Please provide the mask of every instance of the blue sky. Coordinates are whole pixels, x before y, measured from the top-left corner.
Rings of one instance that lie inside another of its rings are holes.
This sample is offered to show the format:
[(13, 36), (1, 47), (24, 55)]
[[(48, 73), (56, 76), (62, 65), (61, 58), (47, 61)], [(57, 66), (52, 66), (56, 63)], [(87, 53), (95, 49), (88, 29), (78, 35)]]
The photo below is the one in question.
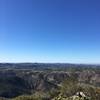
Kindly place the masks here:
[(98, 0), (0, 0), (0, 62), (57, 62), (76, 63), (100, 63), (100, 1)]

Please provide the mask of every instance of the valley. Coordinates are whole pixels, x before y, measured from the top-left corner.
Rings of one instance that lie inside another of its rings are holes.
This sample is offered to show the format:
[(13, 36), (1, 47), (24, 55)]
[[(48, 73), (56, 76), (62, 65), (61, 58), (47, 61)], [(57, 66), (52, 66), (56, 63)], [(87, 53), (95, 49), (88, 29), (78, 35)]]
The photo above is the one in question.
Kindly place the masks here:
[[(0, 97), (2, 98), (6, 98), (4, 100), (8, 99), (21, 100), (21, 99), (15, 99), (18, 98), (20, 96), (24, 96), (24, 95), (28, 96), (32, 96), (37, 98), (39, 99), (26, 99), (29, 100), (51, 100), (61, 94), (65, 95), (67, 97), (73, 96), (75, 94), (80, 91), (83, 91), (88, 96), (95, 99), (90, 99), (93, 100), (99, 100), (100, 98), (100, 66), (98, 65), (89, 65), (63, 64), (50, 64), (30, 63), (24, 64), (26, 63), (18, 64), (9, 64), (5, 63), (7, 64), (0, 64)], [(96, 97), (93, 97), (94, 96)], [(23, 99), (24, 100), (25, 98)], [(1, 100), (3, 99), (0, 99)]]

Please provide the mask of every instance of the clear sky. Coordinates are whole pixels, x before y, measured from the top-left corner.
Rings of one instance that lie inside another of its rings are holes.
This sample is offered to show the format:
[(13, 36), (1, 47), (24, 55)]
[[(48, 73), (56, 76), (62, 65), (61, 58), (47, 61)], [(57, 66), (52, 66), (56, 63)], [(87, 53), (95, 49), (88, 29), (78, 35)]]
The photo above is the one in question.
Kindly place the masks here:
[(0, 62), (57, 62), (76, 63), (100, 63), (100, 0), (0, 0)]

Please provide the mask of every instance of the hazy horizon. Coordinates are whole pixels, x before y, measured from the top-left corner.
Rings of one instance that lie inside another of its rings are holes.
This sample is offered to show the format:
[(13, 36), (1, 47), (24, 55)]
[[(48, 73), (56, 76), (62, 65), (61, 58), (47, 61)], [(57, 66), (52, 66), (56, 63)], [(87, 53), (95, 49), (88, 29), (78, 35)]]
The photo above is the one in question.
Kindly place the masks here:
[(100, 63), (80, 63), (74, 62), (76, 63), (70, 62), (13, 62), (7, 61), (9, 62), (0, 62), (0, 64), (7, 64), (5, 63), (12, 64), (36, 64), (34, 63), (41, 64), (75, 64), (82, 65), (80, 64), (85, 65), (100, 65)]

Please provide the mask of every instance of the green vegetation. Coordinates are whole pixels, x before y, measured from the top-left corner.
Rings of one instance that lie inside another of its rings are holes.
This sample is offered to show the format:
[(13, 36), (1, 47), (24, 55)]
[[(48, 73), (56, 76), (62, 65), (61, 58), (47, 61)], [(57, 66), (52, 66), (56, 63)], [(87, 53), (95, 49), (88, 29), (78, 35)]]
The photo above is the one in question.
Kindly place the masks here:
[[(100, 67), (99, 67), (92, 65), (91, 66), (87, 65), (60, 64), (5, 64), (1, 64), (0, 71), (0, 100), (100, 100)], [(3, 67), (6, 66), (5, 68)]]
[[(60, 86), (58, 90), (49, 91), (48, 93), (44, 93), (40, 92), (42, 93), (37, 93), (34, 95), (29, 96), (25, 95), (17, 97), (11, 100), (100, 100), (100, 90), (99, 86), (98, 88), (91, 85), (85, 84), (79, 84), (77, 80), (73, 77), (69, 78), (68, 79), (63, 81), (61, 86)], [(82, 95), (81, 97), (78, 93), (77, 95), (78, 92), (83, 94)]]

